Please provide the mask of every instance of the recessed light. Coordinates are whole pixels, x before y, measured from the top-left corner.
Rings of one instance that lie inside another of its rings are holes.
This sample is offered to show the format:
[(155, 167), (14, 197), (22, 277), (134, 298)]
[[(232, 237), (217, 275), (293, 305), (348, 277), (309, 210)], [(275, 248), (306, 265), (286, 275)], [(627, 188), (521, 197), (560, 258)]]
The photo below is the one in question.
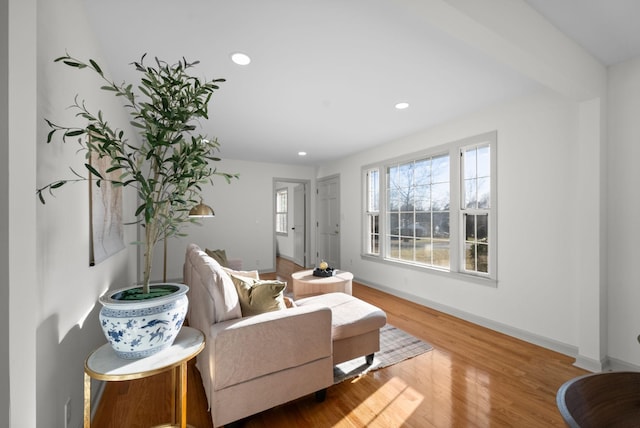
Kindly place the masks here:
[(251, 62), (251, 58), (247, 55), (243, 53), (239, 52), (238, 52), (231, 54), (231, 58), (233, 62), (239, 65), (247, 65)]
[(301, 151), (297, 153), (299, 154), (297, 155), (302, 156), (306, 156), (307, 154), (307, 152)]
[(400, 102), (395, 105), (396, 110), (397, 109), (400, 110), (407, 109), (409, 107), (409, 103), (407, 102)]

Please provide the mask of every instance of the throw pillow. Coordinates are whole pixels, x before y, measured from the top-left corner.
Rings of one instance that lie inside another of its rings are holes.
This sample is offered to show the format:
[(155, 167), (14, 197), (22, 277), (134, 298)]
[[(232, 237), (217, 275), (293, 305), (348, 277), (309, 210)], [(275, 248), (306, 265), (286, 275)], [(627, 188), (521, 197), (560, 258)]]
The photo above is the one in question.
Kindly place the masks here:
[(223, 270), (230, 276), (234, 275), (238, 276), (247, 277), (255, 279), (260, 279), (259, 277), (259, 273), (257, 270), (247, 271), (234, 270), (230, 268), (226, 267), (222, 267)]
[(205, 249), (206, 254), (210, 257), (217, 261), (221, 266), (226, 267), (228, 266), (228, 262), (226, 254), (226, 251), (223, 249), (209, 250), (211, 249)]
[(286, 283), (276, 280), (262, 280), (236, 275), (230, 275), (238, 293), (243, 318), (244, 317), (282, 309), (286, 309), (284, 298), (284, 291), (286, 287)]

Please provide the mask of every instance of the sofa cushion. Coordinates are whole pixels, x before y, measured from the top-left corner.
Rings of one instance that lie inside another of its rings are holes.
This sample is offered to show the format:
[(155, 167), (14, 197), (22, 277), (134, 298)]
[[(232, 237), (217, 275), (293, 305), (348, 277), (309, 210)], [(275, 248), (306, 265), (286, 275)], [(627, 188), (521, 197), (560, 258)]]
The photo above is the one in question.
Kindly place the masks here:
[(286, 287), (286, 283), (276, 280), (261, 280), (253, 278), (236, 275), (230, 275), (235, 286), (240, 303), (242, 315), (243, 317), (250, 316), (277, 310), (286, 309), (284, 298), (284, 291)]
[(332, 337), (334, 341), (359, 335), (375, 330), (379, 329), (386, 324), (386, 313), (377, 307), (350, 295), (339, 292), (334, 292), (300, 299), (296, 301), (296, 306), (315, 305), (324, 305), (330, 308), (332, 312)]

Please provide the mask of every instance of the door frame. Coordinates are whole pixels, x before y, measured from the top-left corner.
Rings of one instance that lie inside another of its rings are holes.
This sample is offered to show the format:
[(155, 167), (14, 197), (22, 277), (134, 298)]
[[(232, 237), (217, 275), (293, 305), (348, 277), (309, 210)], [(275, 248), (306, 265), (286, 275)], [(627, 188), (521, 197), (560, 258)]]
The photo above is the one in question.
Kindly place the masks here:
[(273, 203), (272, 216), (272, 230), (273, 254), (274, 258), (273, 263), (274, 268), (277, 266), (276, 261), (277, 256), (275, 222), (275, 195), (278, 188), (278, 183), (304, 184), (305, 205), (304, 228), (304, 253), (303, 257), (304, 263), (303, 267), (305, 268), (311, 266), (311, 199), (310, 195), (311, 189), (311, 180), (307, 179), (301, 179), (274, 177), (272, 180), (272, 198)]

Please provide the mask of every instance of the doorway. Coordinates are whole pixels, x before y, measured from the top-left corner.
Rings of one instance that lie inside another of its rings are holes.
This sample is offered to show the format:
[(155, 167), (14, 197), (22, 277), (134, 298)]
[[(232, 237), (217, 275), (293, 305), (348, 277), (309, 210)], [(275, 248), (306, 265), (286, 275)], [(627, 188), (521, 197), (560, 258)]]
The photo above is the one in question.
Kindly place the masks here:
[[(309, 196), (310, 180), (279, 178), (273, 178), (274, 210), (274, 237), (273, 241), (275, 258), (280, 257), (303, 267), (308, 267), (310, 263), (310, 211), (310, 200)], [(286, 193), (286, 216), (283, 211), (277, 211), (283, 209), (282, 204), (277, 201), (282, 201), (283, 193)], [(273, 264), (276, 266), (276, 259)]]

